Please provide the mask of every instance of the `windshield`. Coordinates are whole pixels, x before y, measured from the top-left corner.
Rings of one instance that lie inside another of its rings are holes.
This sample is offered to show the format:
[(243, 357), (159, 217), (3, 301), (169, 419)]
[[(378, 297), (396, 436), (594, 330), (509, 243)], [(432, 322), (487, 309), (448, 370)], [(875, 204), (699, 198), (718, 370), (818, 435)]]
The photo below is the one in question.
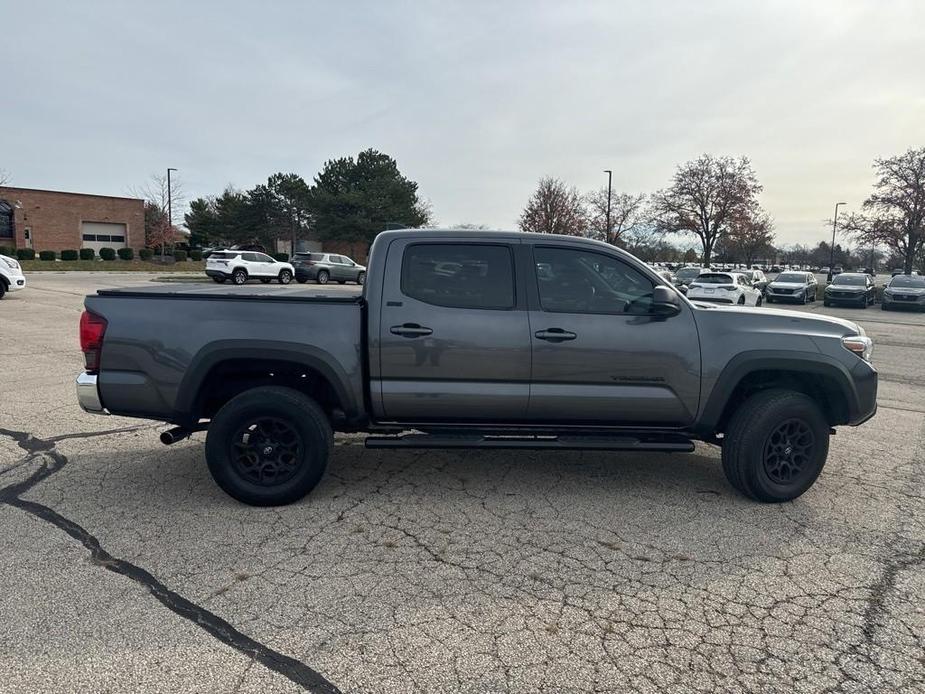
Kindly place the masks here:
[(713, 273), (702, 273), (696, 280), (696, 284), (734, 284), (734, 280), (730, 275)]
[(685, 281), (689, 281), (694, 279), (698, 277), (701, 273), (701, 268), (681, 268), (676, 273), (676, 277), (680, 280)]
[(841, 274), (833, 279), (833, 284), (836, 285), (859, 286), (865, 286), (868, 278), (864, 275), (854, 274)]
[(900, 275), (894, 277), (889, 284), (890, 287), (904, 287), (925, 288), (925, 277), (920, 276)]
[(774, 281), (776, 282), (797, 283), (802, 283), (807, 281), (806, 275), (799, 273), (791, 273), (785, 272), (777, 276)]

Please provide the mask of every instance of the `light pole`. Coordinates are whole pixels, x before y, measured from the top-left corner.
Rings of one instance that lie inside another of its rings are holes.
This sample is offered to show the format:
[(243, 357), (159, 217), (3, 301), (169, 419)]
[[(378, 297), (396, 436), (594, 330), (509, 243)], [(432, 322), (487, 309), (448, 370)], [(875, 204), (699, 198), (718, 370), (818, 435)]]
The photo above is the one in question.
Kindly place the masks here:
[(830, 258), (829, 271), (827, 277), (827, 283), (831, 283), (833, 275), (834, 255), (838, 210), (839, 207), (848, 203), (842, 202), (838, 202), (835, 207), (835, 211), (833, 221), (833, 225), (832, 244), (830, 248)]
[(170, 227), (172, 228), (172, 206), (171, 183), (171, 172), (178, 170), (175, 168), (167, 168), (167, 178), (168, 210), (168, 222)]
[(612, 182), (612, 170), (605, 170), (603, 171), (608, 174), (607, 202), (606, 215), (605, 243), (610, 243), (611, 223), (611, 204)]

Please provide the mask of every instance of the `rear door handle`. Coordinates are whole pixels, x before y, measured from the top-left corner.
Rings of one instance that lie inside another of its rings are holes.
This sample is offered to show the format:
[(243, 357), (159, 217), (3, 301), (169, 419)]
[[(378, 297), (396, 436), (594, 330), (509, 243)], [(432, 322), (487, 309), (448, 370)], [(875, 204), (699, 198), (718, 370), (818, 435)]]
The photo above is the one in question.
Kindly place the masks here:
[(577, 339), (577, 334), (560, 328), (547, 328), (549, 329), (537, 331), (534, 336), (538, 339), (545, 340), (551, 342), (561, 342)]
[(397, 326), (393, 326), (390, 328), (390, 332), (395, 335), (400, 335), (409, 338), (431, 335), (433, 330), (415, 323), (407, 323)]

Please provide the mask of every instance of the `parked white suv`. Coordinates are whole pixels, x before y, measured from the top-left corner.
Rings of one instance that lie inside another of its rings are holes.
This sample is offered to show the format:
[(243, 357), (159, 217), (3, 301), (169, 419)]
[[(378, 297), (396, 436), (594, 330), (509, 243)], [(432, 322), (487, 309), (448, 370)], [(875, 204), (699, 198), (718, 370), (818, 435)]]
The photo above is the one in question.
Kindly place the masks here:
[(0, 298), (1, 300), (7, 291), (18, 291), (26, 287), (26, 281), (19, 262), (15, 259), (4, 255), (0, 255)]
[(752, 286), (750, 281), (743, 273), (735, 272), (703, 272), (689, 285), (687, 296), (691, 301), (707, 301), (717, 303), (754, 306), (760, 306), (762, 302), (762, 292)]
[(278, 261), (266, 254), (253, 251), (229, 250), (213, 251), (208, 257), (205, 273), (217, 283), (222, 283), (230, 279), (234, 284), (243, 285), (250, 279), (257, 279), (266, 284), (275, 279), (281, 284), (287, 284), (291, 282), (294, 276), (294, 268), (290, 263)]

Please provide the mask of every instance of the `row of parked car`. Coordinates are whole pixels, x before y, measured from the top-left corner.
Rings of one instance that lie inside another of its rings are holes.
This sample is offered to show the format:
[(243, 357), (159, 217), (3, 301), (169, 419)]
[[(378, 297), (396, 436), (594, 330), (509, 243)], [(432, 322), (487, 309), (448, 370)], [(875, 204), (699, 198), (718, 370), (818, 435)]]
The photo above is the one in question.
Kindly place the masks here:
[(360, 285), (365, 283), (366, 267), (345, 256), (331, 253), (310, 252), (296, 253), (291, 262), (279, 261), (265, 253), (255, 250), (211, 250), (206, 261), (205, 273), (217, 283), (231, 282), (241, 286), (253, 278), (267, 284), (276, 279), (280, 284), (289, 284), (293, 279), (300, 283), (313, 281), (323, 285), (332, 281), (340, 283), (354, 282)]
[[(804, 304), (817, 301), (818, 282), (814, 273), (806, 271), (784, 271), (770, 281), (761, 270), (722, 272), (696, 267), (684, 267), (673, 273), (665, 269), (657, 272), (693, 300), (752, 306), (760, 306), (764, 302), (795, 303)], [(875, 303), (877, 295), (875, 280), (871, 274), (858, 272), (843, 272), (834, 276), (823, 292), (823, 302), (825, 306), (845, 305), (865, 308)], [(925, 278), (917, 274), (894, 274), (883, 290), (881, 304), (883, 310), (905, 307), (925, 310)]]

